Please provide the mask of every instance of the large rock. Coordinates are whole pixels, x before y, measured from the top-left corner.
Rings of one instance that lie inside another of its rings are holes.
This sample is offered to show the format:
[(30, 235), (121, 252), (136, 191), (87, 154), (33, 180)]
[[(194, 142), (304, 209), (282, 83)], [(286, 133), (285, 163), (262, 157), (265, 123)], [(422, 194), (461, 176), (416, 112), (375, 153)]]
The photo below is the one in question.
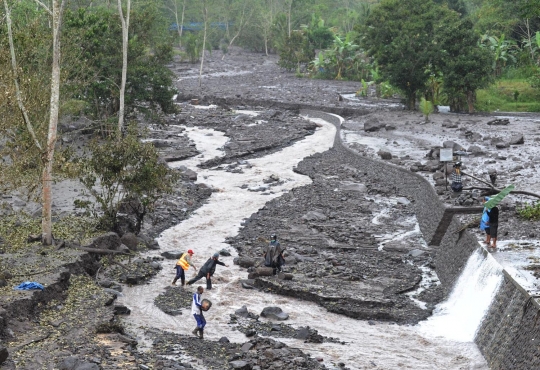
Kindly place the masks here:
[(387, 151), (379, 150), (377, 154), (379, 155), (381, 159), (385, 160), (389, 160), (392, 159), (392, 155), (391, 153)]
[(458, 128), (458, 124), (453, 122), (448, 119), (445, 119), (442, 124), (442, 127), (451, 128)]
[(117, 233), (111, 232), (107, 233), (99, 236), (93, 239), (93, 240), (89, 247), (98, 249), (111, 250), (116, 250), (120, 247), (122, 243), (120, 238)]
[(250, 370), (253, 368), (251, 364), (245, 361), (241, 360), (235, 360), (237, 361), (233, 361), (229, 362), (230, 369), (231, 368), (237, 370)]
[(184, 252), (180, 251), (167, 251), (162, 253), (161, 252), (161, 256), (167, 259), (174, 260), (176, 260), (180, 258)]
[(510, 123), (509, 119), (495, 119), (488, 122), (487, 121), (487, 125), (508, 125)]
[(385, 123), (381, 123), (377, 118), (369, 118), (364, 124), (364, 131), (369, 132), (373, 132), (378, 131), (383, 128), (384, 128), (386, 124)]
[(485, 153), (485, 152), (480, 146), (476, 145), (472, 145), (468, 148), (468, 152), (475, 155), (481, 155)]
[(327, 220), (327, 216), (320, 212), (314, 211), (309, 211), (303, 216), (302, 217), (303, 220), (310, 221), (325, 221)]
[(340, 185), (339, 189), (343, 191), (354, 191), (362, 193), (366, 193), (368, 189), (367, 188), (365, 184), (350, 182), (344, 182)]
[(454, 141), (449, 140), (443, 142), (443, 147), (446, 148), (451, 148), (454, 150), (452, 151), (466, 150), (462, 146), (454, 142)]
[(121, 242), (125, 245), (132, 251), (137, 251), (137, 248), (139, 241), (138, 237), (135, 234), (131, 233), (125, 233), (121, 238)]
[(249, 316), (249, 312), (246, 306), (245, 305), (235, 311), (235, 315), (246, 318)]
[(509, 143), (511, 145), (520, 145), (524, 144), (524, 138), (523, 134), (515, 134), (510, 138)]
[(265, 307), (261, 313), (260, 316), (271, 319), (282, 320), (286, 320), (289, 318), (289, 314), (283, 312), (281, 308), (275, 306), (271, 306), (269, 307)]
[(255, 266), (256, 262), (257, 262), (254, 258), (244, 257), (236, 257), (235, 259), (234, 257), (233, 263), (240, 266), (240, 267), (247, 268), (254, 266)]

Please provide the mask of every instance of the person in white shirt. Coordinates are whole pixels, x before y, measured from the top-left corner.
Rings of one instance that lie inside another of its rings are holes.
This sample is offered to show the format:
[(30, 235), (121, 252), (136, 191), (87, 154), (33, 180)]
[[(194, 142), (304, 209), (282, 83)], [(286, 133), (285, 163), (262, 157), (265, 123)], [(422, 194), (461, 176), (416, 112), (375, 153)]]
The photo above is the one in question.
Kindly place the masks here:
[(197, 291), (193, 295), (192, 307), (191, 311), (197, 323), (196, 328), (191, 332), (197, 336), (201, 339), (203, 339), (203, 334), (204, 328), (206, 324), (206, 321), (202, 313), (202, 308), (201, 310), (202, 302), (201, 296), (205, 289), (201, 286), (197, 286)]

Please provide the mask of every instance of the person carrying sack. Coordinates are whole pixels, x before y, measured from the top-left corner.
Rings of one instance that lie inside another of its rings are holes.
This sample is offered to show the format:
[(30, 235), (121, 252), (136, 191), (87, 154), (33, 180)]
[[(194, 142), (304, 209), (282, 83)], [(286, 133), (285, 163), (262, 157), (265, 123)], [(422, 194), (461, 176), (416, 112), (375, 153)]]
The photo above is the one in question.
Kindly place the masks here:
[(184, 286), (185, 284), (185, 273), (191, 265), (195, 270), (197, 270), (196, 266), (192, 262), (191, 258), (194, 254), (193, 250), (189, 249), (185, 254), (184, 252), (177, 262), (175, 266), (176, 271), (176, 275), (173, 280), (171, 285), (175, 286), (178, 279), (181, 279), (181, 285)]

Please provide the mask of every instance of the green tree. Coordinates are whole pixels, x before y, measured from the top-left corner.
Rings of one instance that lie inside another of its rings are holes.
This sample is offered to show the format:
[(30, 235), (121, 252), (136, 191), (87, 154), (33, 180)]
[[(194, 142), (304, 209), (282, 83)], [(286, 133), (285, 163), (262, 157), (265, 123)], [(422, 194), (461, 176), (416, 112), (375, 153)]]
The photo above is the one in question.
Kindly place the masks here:
[(119, 140), (112, 136), (104, 140), (94, 139), (89, 146), (90, 152), (87, 156), (80, 158), (81, 164), (81, 171), (80, 180), (97, 202), (97, 206), (85, 205), (93, 207), (94, 214), (100, 218), (102, 228), (118, 231), (119, 223), (118, 213), (122, 207), (129, 207), (131, 212), (136, 216), (135, 232), (140, 231), (145, 215), (154, 209), (156, 202), (166, 194), (172, 191), (173, 185), (178, 180), (178, 173), (171, 169), (164, 163), (159, 161), (158, 153), (152, 143), (142, 143), (136, 128), (130, 127), (127, 133)]
[(457, 21), (457, 13), (453, 12), (430, 1), (418, 0), (383, 0), (379, 6), (373, 9), (363, 30), (362, 42), (369, 55), (375, 58), (380, 69), (382, 76), (405, 94), (408, 108), (414, 110), (417, 93), (425, 87), (428, 77), (424, 72), (429, 63), (440, 53), (440, 46), (435, 41), (437, 32), (443, 27), (447, 27)]
[(476, 91), (486, 87), (493, 82), (492, 71), (493, 54), (487, 49), (479, 47), (479, 36), (474, 32), (472, 23), (468, 18), (456, 24), (450, 24), (442, 30), (437, 40), (443, 47), (439, 62), (441, 70), (444, 76), (444, 88), (449, 100), (451, 111), (464, 111), (463, 100), (466, 103), (469, 114), (474, 112), (474, 104), (476, 96)]
[[(85, 101), (87, 109), (85, 113), (96, 119), (105, 121), (119, 113), (120, 103), (120, 89), (122, 78), (122, 53), (117, 52), (122, 49), (122, 28), (117, 15), (113, 8), (96, 7), (66, 12), (64, 33), (74, 49), (80, 54), (77, 82), (69, 86), (72, 97)], [(173, 87), (173, 74), (166, 66), (172, 58), (172, 38), (164, 37), (154, 28), (163, 21), (154, 5), (140, 6), (131, 9), (130, 19), (125, 98), (125, 113), (128, 114), (137, 108), (144, 112), (151, 110), (160, 110), (166, 113), (174, 112), (175, 108), (171, 98), (176, 91)], [(73, 75), (69, 79), (76, 79)]]
[(283, 46), (278, 49), (280, 58), (278, 62), (279, 66), (290, 71), (295, 70), (300, 70), (301, 66), (306, 66), (314, 57), (314, 50), (304, 32), (300, 30), (293, 30), (291, 36), (286, 38)]
[[(19, 66), (18, 58), (15, 49), (15, 39), (12, 25), (11, 8), (7, 0), (3, 0), (5, 21), (7, 34), (9, 54), (4, 54), (4, 62), (11, 61), (3, 66), (11, 65), (11, 73), (1, 76), (10, 80), (0, 84), (6, 91), (5, 97), (7, 101), (1, 107), (10, 110), (10, 104), (16, 101), (18, 111), (14, 120), (7, 118), (1, 127), (4, 134), (3, 139), (7, 147), (20, 151), (22, 146), (32, 154), (23, 155), (27, 162), (21, 162), (21, 158), (17, 158), (15, 153), (8, 153), (7, 157), (13, 161), (13, 169), (18, 170), (20, 165), (28, 165), (35, 169), (41, 170), (42, 216), (42, 242), (46, 245), (52, 244), (52, 186), (58, 123), (60, 106), (61, 66), (61, 42), (62, 20), (65, 4), (64, 0), (53, 0), (49, 7), (38, 1), (38, 5), (44, 9), (44, 13), (30, 12), (38, 17), (31, 22), (49, 22), (49, 30), (45, 30), (45, 34), (52, 33), (51, 43), (38, 44), (40, 51), (47, 51), (48, 56), (44, 64), (33, 55), (36, 50), (24, 50), (32, 55), (28, 58), (23, 58), (24, 62), (31, 62), (26, 68), (31, 71), (28, 75)], [(35, 73), (33, 63), (50, 70), (45, 73), (51, 76), (49, 81), (38, 80), (45, 90), (50, 92), (48, 103), (44, 104), (33, 113), (44, 114), (49, 123), (44, 125), (43, 116), (31, 117), (28, 106), (35, 104), (36, 100), (28, 103), (24, 101), (29, 97), (23, 97), (26, 93), (25, 88), (21, 89), (21, 80), (30, 78), (30, 74)], [(39, 187), (35, 178), (30, 177), (30, 182), (23, 185)], [(18, 183), (16, 171), (14, 176), (7, 179), (12, 185)], [(18, 28), (25, 28), (27, 24), (19, 24)], [(24, 44), (17, 44), (18, 48), (24, 49)], [(10, 96), (10, 91), (15, 94)], [(23, 32), (22, 35), (29, 36)], [(5, 175), (8, 171), (2, 173)]]

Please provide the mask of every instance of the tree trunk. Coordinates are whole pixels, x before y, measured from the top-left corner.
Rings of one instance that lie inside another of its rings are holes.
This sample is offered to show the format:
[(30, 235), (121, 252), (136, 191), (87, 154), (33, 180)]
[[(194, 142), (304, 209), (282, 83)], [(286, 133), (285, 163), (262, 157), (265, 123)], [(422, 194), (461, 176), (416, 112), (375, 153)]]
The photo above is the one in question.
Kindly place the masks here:
[(470, 114), (474, 113), (474, 109), (475, 93), (474, 91), (466, 91), (468, 110), (469, 114)]
[(203, 45), (202, 55), (201, 60), (199, 76), (199, 87), (203, 86), (202, 85), (202, 74), (204, 62), (205, 51), (206, 47), (207, 27), (207, 13), (206, 0), (203, 0), (203, 8), (204, 24)]
[(51, 80), (50, 113), (46, 150), (43, 156), (44, 165), (42, 177), (43, 187), (43, 193), (42, 197), (43, 201), (42, 210), (42, 241), (44, 245), (52, 245), (52, 172), (55, 146), (57, 138), (57, 129), (59, 112), (60, 78), (60, 41), (62, 16), (64, 5), (64, 1), (52, 0), (52, 9), (53, 53)]
[(415, 108), (416, 103), (415, 94), (414, 92), (408, 92), (407, 95), (407, 99), (408, 109), (410, 110), (414, 110)]
[(290, 0), (288, 12), (288, 36), (290, 39), (291, 35), (291, 20), (292, 6), (293, 0)]
[(8, 6), (7, 0), (4, 0), (6, 23), (7, 23), (8, 37), (12, 67), (13, 77), (15, 87), (16, 91), (16, 97), (19, 109), (20, 110), (29, 132), (36, 147), (42, 151), (42, 147), (35, 133), (34, 129), (23, 101), (21, 91), (20, 92), (18, 69), (14, 47), (11, 23), (11, 15), (10, 10)]
[(124, 124), (125, 96), (125, 89), (127, 77), (127, 64), (128, 42), (128, 33), (129, 27), (130, 9), (131, 1), (127, 0), (127, 8), (126, 15), (124, 18), (122, 7), (122, 0), (118, 0), (118, 7), (119, 15), (121, 20), (122, 28), (122, 71), (121, 84), (120, 88), (118, 120), (117, 135), (117, 139), (120, 140), (122, 136), (122, 132)]
[(183, 25), (185, 13), (185, 10), (186, 0), (184, 0), (183, 3), (182, 10), (181, 23), (179, 33), (179, 34), (180, 39), (179, 44), (181, 48), (181, 39), (183, 31)]

